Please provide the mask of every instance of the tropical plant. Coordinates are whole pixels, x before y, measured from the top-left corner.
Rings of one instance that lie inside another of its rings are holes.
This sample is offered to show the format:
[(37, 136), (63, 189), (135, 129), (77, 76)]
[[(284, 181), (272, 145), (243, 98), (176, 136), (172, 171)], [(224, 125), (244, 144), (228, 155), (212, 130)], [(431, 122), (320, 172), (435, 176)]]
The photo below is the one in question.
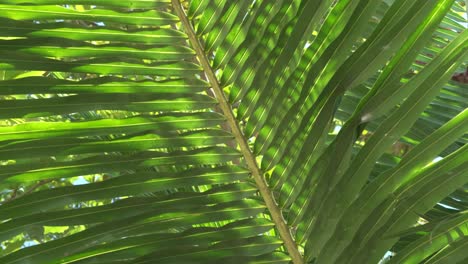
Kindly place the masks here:
[(0, 249), (0, 264), (33, 263), (280, 263), (353, 264), (372, 263), (468, 263), (468, 144), (468, 100), (467, 73), (468, 33), (464, 17), (466, 2), (449, 0), (125, 0), (0, 0)]

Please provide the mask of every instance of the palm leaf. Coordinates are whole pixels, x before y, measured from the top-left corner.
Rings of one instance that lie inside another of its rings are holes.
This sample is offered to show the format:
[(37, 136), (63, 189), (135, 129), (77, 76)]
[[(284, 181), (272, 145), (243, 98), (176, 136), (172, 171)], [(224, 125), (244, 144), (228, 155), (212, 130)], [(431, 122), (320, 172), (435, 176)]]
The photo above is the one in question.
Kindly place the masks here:
[(122, 1), (0, 0), (0, 254), (0, 263), (341, 263), (377, 263), (390, 253), (390, 263), (462, 263), (466, 258), (467, 162), (468, 100), (466, 69), (468, 34), (462, 13), (466, 11), (466, 2), (451, 0), (338, 0), (227, 1), (223, 0), (138, 0)]

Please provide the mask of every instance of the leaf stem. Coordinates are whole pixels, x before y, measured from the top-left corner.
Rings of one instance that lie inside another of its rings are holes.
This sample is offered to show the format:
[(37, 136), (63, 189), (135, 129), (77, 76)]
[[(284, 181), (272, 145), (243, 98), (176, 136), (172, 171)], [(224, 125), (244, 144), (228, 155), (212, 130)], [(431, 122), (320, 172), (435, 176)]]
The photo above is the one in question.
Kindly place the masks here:
[(303, 264), (304, 260), (298, 249), (279, 207), (273, 195), (266, 182), (253, 154), (250, 149), (246, 140), (233, 113), (230, 105), (227, 100), (205, 53), (203, 46), (197, 36), (181, 4), (180, 0), (172, 0), (174, 10), (179, 17), (190, 42), (195, 51), (201, 65), (219, 103), (219, 107), (223, 113), (239, 146), (248, 168), (251, 172), (260, 194), (263, 199), (281, 238), (294, 264)]

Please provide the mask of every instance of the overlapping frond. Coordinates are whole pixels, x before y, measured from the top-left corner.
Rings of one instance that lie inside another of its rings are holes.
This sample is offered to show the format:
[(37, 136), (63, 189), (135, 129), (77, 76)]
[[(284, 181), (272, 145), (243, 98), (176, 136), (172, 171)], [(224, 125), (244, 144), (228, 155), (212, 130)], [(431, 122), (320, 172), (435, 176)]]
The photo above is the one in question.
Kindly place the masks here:
[[(212, 63), (237, 113), (238, 120), (244, 128), (244, 135), (252, 140), (252, 149), (261, 159), (261, 167), (300, 246), (304, 247), (306, 260), (316, 263), (377, 263), (398, 240), (388, 240), (381, 238), (388, 232), (394, 232), (411, 226), (427, 213), (439, 202), (466, 183), (466, 155), (464, 151), (468, 127), (466, 85), (451, 79), (455, 72), (464, 71), (462, 64), (466, 63), (468, 35), (459, 12), (464, 12), (464, 8), (456, 1), (359, 1), (337, 1), (254, 1), (239, 28), (234, 27), (225, 37), (234, 40), (235, 45), (208, 50), (213, 57)], [(446, 188), (432, 188), (434, 192), (422, 199), (417, 196), (406, 196), (427, 184), (443, 181), (447, 181)], [(397, 207), (410, 206), (412, 211), (405, 220), (388, 219)], [(193, 1), (190, 9), (195, 10), (202, 5), (215, 5), (216, 1)], [(195, 25), (203, 25), (206, 15), (193, 11)], [(214, 18), (222, 26), (221, 17), (228, 12), (226, 8)], [(200, 35), (209, 42), (211, 32), (199, 31)], [(433, 165), (434, 158), (445, 158)], [(338, 134), (329, 132), (339, 130)]]

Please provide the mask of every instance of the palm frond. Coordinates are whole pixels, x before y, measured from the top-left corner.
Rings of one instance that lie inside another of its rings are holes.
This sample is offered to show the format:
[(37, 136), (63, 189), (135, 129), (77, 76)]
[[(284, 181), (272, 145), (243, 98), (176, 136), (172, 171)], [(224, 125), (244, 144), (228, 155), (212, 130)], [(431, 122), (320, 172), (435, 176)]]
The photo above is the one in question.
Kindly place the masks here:
[(467, 159), (468, 104), (467, 77), (468, 32), (466, 28), (466, 2), (453, 0), (280, 0), (276, 1), (258, 0), (131, 0), (127, 1), (57, 0), (0, 0), (0, 263), (316, 263), (462, 263), (466, 261)]

